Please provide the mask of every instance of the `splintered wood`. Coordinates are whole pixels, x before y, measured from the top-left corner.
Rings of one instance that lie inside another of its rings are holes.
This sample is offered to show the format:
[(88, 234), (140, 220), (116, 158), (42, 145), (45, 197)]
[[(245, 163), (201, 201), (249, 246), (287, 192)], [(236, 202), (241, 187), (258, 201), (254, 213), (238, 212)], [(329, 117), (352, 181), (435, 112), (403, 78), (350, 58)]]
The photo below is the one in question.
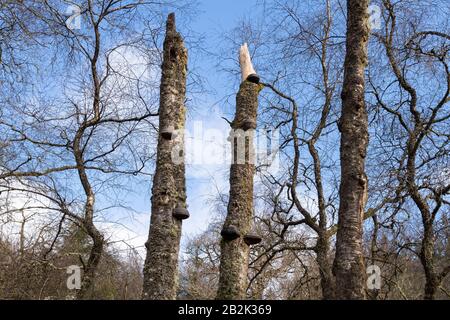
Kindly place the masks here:
[(251, 75), (256, 75), (256, 71), (254, 70), (248, 48), (247, 43), (245, 43), (240, 47), (239, 56), (240, 67), (241, 69), (242, 81), (245, 81)]

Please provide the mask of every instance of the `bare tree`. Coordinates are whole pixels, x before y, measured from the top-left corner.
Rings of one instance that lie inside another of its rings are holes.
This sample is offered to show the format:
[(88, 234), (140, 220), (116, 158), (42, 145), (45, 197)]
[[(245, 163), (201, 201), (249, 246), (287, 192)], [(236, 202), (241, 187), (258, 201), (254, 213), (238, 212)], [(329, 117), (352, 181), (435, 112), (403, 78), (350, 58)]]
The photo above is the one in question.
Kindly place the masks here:
[[(343, 58), (343, 50), (341, 30), (338, 22), (341, 18), (338, 4), (325, 1), (319, 5), (314, 5), (312, 12), (304, 13), (306, 5), (295, 1), (276, 2), (267, 9), (268, 18), (261, 25), (267, 26), (267, 31), (258, 26), (243, 24), (237, 31), (237, 38), (242, 39), (251, 39), (257, 62), (259, 56), (263, 57), (259, 63), (259, 68), (274, 78), (272, 82), (263, 84), (270, 90), (263, 91), (263, 111), (260, 116), (261, 126), (281, 131), (279, 144), (280, 170), (274, 174), (261, 171), (264, 193), (259, 195), (263, 206), (267, 206), (265, 215), (261, 217), (272, 232), (273, 242), (263, 243), (264, 248), (256, 258), (254, 278), (250, 279), (250, 284), (258, 278), (270, 264), (288, 252), (298, 255), (315, 255), (321, 281), (322, 297), (326, 299), (334, 298), (335, 290), (334, 278), (331, 268), (331, 261), (333, 253), (332, 241), (337, 229), (335, 215), (338, 203), (337, 190), (338, 172), (337, 157), (332, 148), (338, 143), (336, 125), (338, 111), (335, 106), (338, 102), (338, 91), (341, 80), (341, 69)], [(373, 207), (365, 212), (364, 218), (371, 217), (381, 206), (375, 202)], [(317, 266), (309, 266), (312, 271)]]
[[(148, 147), (139, 142), (151, 134), (155, 127), (150, 119), (157, 116), (153, 103), (151, 81), (140, 73), (129, 73), (129, 56), (123, 61), (127, 49), (134, 50), (134, 59), (152, 57), (143, 63), (145, 69), (158, 63), (158, 51), (148, 49), (149, 40), (145, 32), (131, 33), (129, 21), (137, 17), (142, 2), (125, 3), (114, 1), (93, 2), (88, 1), (80, 8), (81, 29), (72, 28), (61, 11), (66, 9), (64, 3), (52, 4), (45, 2), (22, 2), (20, 8), (37, 18), (43, 25), (38, 34), (43, 45), (40, 52), (52, 58), (49, 62), (39, 57), (42, 69), (46, 68), (45, 63), (61, 66), (58, 53), (67, 53), (66, 67), (62, 63), (61, 74), (52, 69), (45, 85), (53, 85), (51, 79), (63, 79), (54, 91), (60, 93), (52, 96), (40, 88), (39, 81), (32, 83), (33, 94), (29, 93), (23, 97), (11, 96), (4, 103), (9, 107), (0, 120), (5, 156), (1, 164), (2, 189), (12, 192), (34, 193), (47, 199), (51, 210), (61, 214), (61, 225), (67, 219), (72, 221), (89, 236), (91, 246), (87, 261), (83, 261), (83, 273), (81, 289), (77, 293), (78, 298), (85, 298), (89, 296), (106, 242), (104, 234), (100, 231), (95, 222), (101, 212), (98, 199), (108, 208), (116, 206), (115, 200), (108, 198), (107, 190), (122, 184), (121, 191), (126, 190), (123, 186), (127, 179), (142, 172), (152, 155)], [(53, 58), (48, 52), (45, 45), (54, 42), (59, 44)], [(39, 74), (30, 76), (34, 80), (38, 79)], [(68, 179), (77, 183), (67, 184)], [(115, 27), (102, 28), (106, 25)]]
[[(378, 135), (377, 141), (386, 151), (384, 158), (393, 181), (389, 187), (402, 195), (403, 200), (398, 206), (411, 213), (417, 212), (421, 218), (422, 231), (416, 244), (414, 240), (401, 245), (415, 252), (420, 259), (426, 279), (424, 293), (424, 299), (434, 299), (444, 279), (450, 272), (450, 265), (440, 260), (436, 250), (437, 240), (445, 234), (446, 227), (441, 216), (448, 215), (448, 196), (450, 189), (448, 167), (449, 137), (446, 131), (450, 114), (447, 107), (449, 102), (450, 82), (448, 63), (449, 42), (448, 27), (442, 24), (436, 25), (443, 30), (433, 29), (419, 12), (411, 11), (408, 0), (395, 3), (387, 0), (382, 2), (384, 27), (380, 32), (375, 32), (376, 40), (381, 46), (383, 55), (381, 61), (387, 64), (387, 71), (374, 68), (374, 72), (370, 74), (371, 92), (376, 106), (382, 110), (386, 123), (392, 122), (391, 126), (385, 126), (384, 135), (389, 134), (390, 141)], [(381, 80), (388, 80), (389, 86), (381, 84)], [(422, 86), (425, 81), (428, 86)], [(443, 227), (437, 227), (440, 222)]]

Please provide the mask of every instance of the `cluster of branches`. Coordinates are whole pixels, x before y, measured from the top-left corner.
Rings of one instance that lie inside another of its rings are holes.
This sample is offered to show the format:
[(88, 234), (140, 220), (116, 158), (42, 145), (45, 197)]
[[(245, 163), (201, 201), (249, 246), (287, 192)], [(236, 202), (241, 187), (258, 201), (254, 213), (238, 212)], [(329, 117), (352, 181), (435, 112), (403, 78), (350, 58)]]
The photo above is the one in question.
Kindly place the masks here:
[[(345, 51), (345, 1), (324, 1), (319, 5), (310, 6), (294, 1), (263, 2), (259, 16), (241, 22), (227, 37), (232, 47), (242, 42), (249, 42), (252, 46), (256, 68), (268, 79), (261, 106), (260, 118), (262, 125), (280, 130), (279, 150), (281, 167), (276, 174), (262, 170), (256, 199), (258, 216), (255, 222), (264, 242), (252, 249), (247, 296), (259, 298), (336, 298), (336, 281), (332, 266), (335, 249), (339, 195), (339, 121), (343, 76), (342, 69)], [(449, 297), (449, 192), (450, 185), (449, 166), (450, 154), (448, 128), (450, 124), (448, 52), (450, 47), (448, 27), (442, 14), (446, 3), (433, 1), (435, 11), (428, 11), (429, 2), (383, 0), (374, 4), (380, 8), (379, 23), (382, 28), (372, 28), (368, 47), (369, 57), (365, 97), (369, 115), (369, 142), (366, 170), (368, 177), (368, 199), (364, 214), (364, 254), (366, 266), (375, 265), (381, 268), (382, 288), (366, 290), (369, 298), (399, 298), (404, 299)], [(187, 262), (190, 267), (201, 260), (199, 274), (210, 273), (216, 264), (214, 241), (209, 232), (202, 238), (192, 241)], [(196, 278), (196, 272), (187, 271), (184, 291), (193, 286), (194, 292), (207, 293), (197, 287), (209, 286), (217, 280), (213, 277)], [(227, 59), (220, 58), (220, 64), (227, 73), (235, 69)]]
[[(115, 207), (124, 207), (120, 200), (141, 175), (149, 176), (154, 153), (151, 141), (158, 134), (156, 128), (162, 24), (159, 13), (167, 6), (181, 6), (179, 2), (161, 1), (85, 0), (78, 4), (80, 29), (68, 25), (66, 11), (71, 1), (6, 0), (0, 4), (0, 219), (0, 272), (2, 296), (18, 298), (37, 298), (66, 295), (59, 282), (48, 280), (63, 266), (78, 260), (83, 268), (83, 280), (77, 298), (104, 296), (93, 285), (95, 277), (103, 284), (116, 278), (113, 297), (139, 297), (141, 293), (127, 294), (130, 284), (137, 291), (141, 280), (134, 254), (132, 261), (124, 265), (108, 247), (108, 241), (97, 222)], [(339, 153), (341, 101), (346, 25), (345, 0), (313, 1), (261, 1), (256, 19), (244, 21), (228, 37), (233, 48), (249, 42), (256, 68), (264, 80), (258, 120), (260, 124), (280, 131), (279, 151), (280, 167), (276, 173), (257, 168), (259, 181), (255, 194), (255, 228), (264, 240), (250, 250), (247, 296), (254, 298), (336, 298), (336, 281), (332, 266), (338, 227), (340, 168)], [(373, 299), (449, 297), (450, 213), (450, 117), (449, 30), (445, 15), (446, 1), (382, 0), (375, 3), (380, 9), (380, 28), (371, 28), (365, 91), (370, 137), (366, 162), (368, 197), (364, 212), (363, 252), (366, 265), (377, 265), (381, 268), (382, 287), (367, 290), (367, 295)], [(214, 298), (216, 291), (220, 258), (219, 221), (188, 244), (181, 275), (180, 298)], [(98, 273), (113, 264), (118, 266), (111, 275)], [(33, 237), (27, 236), (25, 226), (32, 220)], [(236, 71), (223, 54), (224, 69)], [(33, 284), (19, 275), (27, 273), (37, 279)], [(17, 230), (7, 230), (11, 223), (19, 226)], [(17, 241), (9, 237), (14, 231), (18, 234)], [(120, 269), (131, 269), (121, 275)]]
[[(33, 253), (32, 265), (38, 264), (39, 268), (62, 268), (65, 254), (76, 254), (75, 262), (83, 267), (81, 287), (77, 292), (77, 298), (95, 297), (93, 285), (94, 278), (102, 264), (107, 263), (109, 253), (101, 260), (110, 241), (97, 222), (114, 222), (113, 209), (117, 207), (122, 216), (133, 211), (123, 202), (129, 192), (135, 192), (140, 179), (149, 175), (155, 151), (152, 146), (157, 130), (159, 73), (161, 62), (160, 51), (163, 27), (162, 13), (169, 8), (181, 7), (185, 4), (168, 1), (148, 1), (88, 0), (75, 3), (71, 1), (23, 1), (7, 0), (0, 4), (0, 67), (1, 71), (0, 116), (0, 185), (2, 226), (19, 222), (34, 231), (39, 247), (24, 239), (26, 234), (22, 231), (19, 243), (20, 251)], [(86, 252), (67, 252), (61, 249), (68, 240), (68, 235), (80, 232), (85, 235)], [(2, 297), (45, 297), (48, 289), (45, 282), (36, 296), (30, 292), (22, 296), (4, 289)], [(13, 237), (2, 227), (1, 241), (6, 251), (16, 247)]]

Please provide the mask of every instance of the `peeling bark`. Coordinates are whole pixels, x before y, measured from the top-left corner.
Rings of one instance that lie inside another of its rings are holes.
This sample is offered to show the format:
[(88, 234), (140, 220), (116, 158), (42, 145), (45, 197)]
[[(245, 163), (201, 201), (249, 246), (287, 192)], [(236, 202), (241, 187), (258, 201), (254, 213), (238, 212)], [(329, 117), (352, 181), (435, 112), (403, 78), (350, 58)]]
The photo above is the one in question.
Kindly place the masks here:
[[(186, 208), (185, 171), (184, 162), (174, 161), (173, 154), (178, 150), (183, 150), (183, 132), (185, 124), (185, 101), (187, 62), (187, 51), (184, 46), (182, 38), (175, 28), (175, 17), (172, 12), (167, 19), (166, 37), (164, 43), (164, 51), (160, 92), (159, 124), (160, 132), (158, 142), (156, 167), (152, 190), (152, 204), (151, 223), (148, 240), (146, 244), (147, 252), (144, 269), (143, 299), (158, 299), (171, 300), (176, 299), (176, 295), (178, 283), (178, 257), (182, 222), (172, 216), (172, 212), (175, 207)], [(167, 129), (174, 130), (172, 135), (163, 137), (162, 132)], [(182, 153), (175, 156), (183, 158)]]
[[(236, 97), (236, 112), (235, 117), (231, 124), (232, 132), (231, 138), (233, 158), (230, 170), (230, 193), (226, 219), (224, 223), (224, 229), (235, 226), (240, 236), (232, 240), (222, 239), (221, 244), (220, 277), (217, 299), (244, 299), (246, 295), (247, 284), (248, 280), (247, 276), (249, 259), (249, 247), (244, 240), (244, 236), (250, 231), (253, 218), (253, 178), (255, 171), (253, 137), (256, 124), (258, 101), (258, 95), (263, 86), (252, 82), (246, 79), (241, 84)], [(245, 66), (251, 65), (251, 61), (247, 61)], [(241, 60), (241, 72), (243, 64)], [(242, 58), (242, 47), (240, 54)]]
[(333, 272), (336, 277), (336, 299), (365, 299), (365, 271), (363, 258), (362, 237), (362, 225), (367, 195), (367, 178), (365, 172), (365, 160), (368, 142), (368, 120), (364, 97), (365, 80), (364, 75), (364, 70), (367, 63), (367, 43), (369, 35), (368, 14), (368, 0), (347, 0), (347, 19), (346, 52), (344, 67), (344, 80), (342, 92), (342, 112), (339, 125), (341, 136), (340, 156), (341, 160), (341, 172), (340, 195), (339, 218), (336, 242), (336, 254), (333, 267)]

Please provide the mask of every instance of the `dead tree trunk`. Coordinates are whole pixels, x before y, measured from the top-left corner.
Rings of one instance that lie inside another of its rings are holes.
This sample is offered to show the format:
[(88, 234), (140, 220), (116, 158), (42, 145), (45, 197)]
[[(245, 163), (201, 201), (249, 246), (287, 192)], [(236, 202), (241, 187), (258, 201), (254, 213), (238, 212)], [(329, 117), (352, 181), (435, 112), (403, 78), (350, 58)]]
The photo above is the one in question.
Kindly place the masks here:
[(250, 234), (253, 217), (253, 178), (255, 171), (253, 138), (256, 127), (258, 100), (258, 94), (262, 87), (259, 83), (259, 78), (252, 67), (247, 45), (243, 44), (240, 51), (240, 62), (243, 80), (236, 97), (236, 113), (231, 125), (230, 141), (232, 145), (232, 162), (230, 170), (230, 190), (227, 216), (222, 231), (220, 271), (219, 285), (217, 299), (241, 299), (245, 298), (248, 279), (247, 277), (249, 254), (249, 245), (259, 241), (258, 237)]
[(185, 104), (187, 61), (187, 51), (184, 46), (181, 35), (176, 31), (174, 13), (168, 15), (164, 47), (160, 93), (159, 124), (160, 133), (158, 140), (156, 169), (153, 182), (152, 193), (152, 205), (151, 222), (148, 240), (146, 244), (147, 252), (144, 268), (143, 299), (176, 299), (178, 280), (178, 260), (182, 221), (189, 216), (186, 207), (185, 170), (182, 151), (183, 147), (183, 132), (185, 124)]
[(365, 272), (362, 247), (362, 224), (367, 195), (367, 178), (365, 172), (365, 160), (368, 142), (368, 120), (364, 97), (364, 90), (365, 86), (364, 71), (367, 61), (367, 43), (369, 35), (368, 14), (368, 0), (347, 0), (347, 9), (346, 56), (344, 66), (344, 81), (341, 95), (342, 101), (342, 112), (339, 124), (341, 135), (340, 155), (341, 165), (340, 199), (338, 228), (336, 242), (336, 254), (334, 262), (333, 271), (336, 277), (336, 299), (365, 299)]

